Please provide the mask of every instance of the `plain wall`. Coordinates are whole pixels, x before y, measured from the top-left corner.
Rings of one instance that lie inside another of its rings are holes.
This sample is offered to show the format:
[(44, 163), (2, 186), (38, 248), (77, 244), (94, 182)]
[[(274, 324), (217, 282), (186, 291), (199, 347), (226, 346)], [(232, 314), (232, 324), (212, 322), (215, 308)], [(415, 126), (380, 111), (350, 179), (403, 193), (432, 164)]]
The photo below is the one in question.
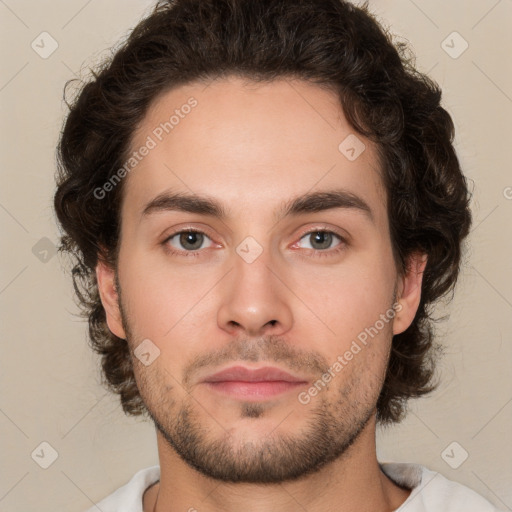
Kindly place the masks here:
[[(98, 360), (87, 345), (87, 324), (77, 316), (70, 275), (64, 271), (66, 261), (53, 253), (59, 237), (52, 209), (56, 145), (66, 107), (61, 98), (66, 80), (82, 76), (146, 13), (153, 2), (129, 0), (90, 1), (78, 0), (54, 0), (47, 2), (12, 0), (0, 3), (0, 44), (1, 161), (0, 216), (2, 243), (0, 281), (1, 333), (1, 401), (0, 410), (1, 448), (0, 509), (14, 512), (63, 510), (81, 512), (126, 482), (137, 470), (158, 462), (153, 425), (123, 415), (118, 399), (101, 387)], [(512, 363), (512, 174), (510, 164), (510, 125), (512, 109), (512, 74), (510, 66), (512, 19), (512, 1), (374, 0), (370, 5), (392, 32), (409, 41), (417, 57), (417, 66), (442, 85), (445, 106), (456, 124), (456, 146), (465, 173), (472, 180), (474, 221), (464, 265), (452, 304), (438, 306), (439, 313), (452, 313), (449, 319), (437, 327), (447, 353), (439, 365), (441, 384), (435, 394), (410, 404), (410, 413), (403, 423), (378, 433), (378, 450), (381, 461), (418, 462), (474, 489), (501, 508), (512, 510)], [(454, 456), (460, 457), (463, 449), (470, 455), (458, 469), (452, 469), (440, 455), (452, 442), (456, 442)], [(39, 52), (51, 49), (49, 36), (39, 36), (46, 30), (59, 46), (46, 60), (30, 46), (35, 39)], [(451, 33), (457, 31), (470, 46), (455, 59), (443, 50), (443, 40), (457, 53), (465, 42)], [(46, 470), (34, 461), (50, 460), (52, 450), (41, 442), (48, 442), (59, 456)]]

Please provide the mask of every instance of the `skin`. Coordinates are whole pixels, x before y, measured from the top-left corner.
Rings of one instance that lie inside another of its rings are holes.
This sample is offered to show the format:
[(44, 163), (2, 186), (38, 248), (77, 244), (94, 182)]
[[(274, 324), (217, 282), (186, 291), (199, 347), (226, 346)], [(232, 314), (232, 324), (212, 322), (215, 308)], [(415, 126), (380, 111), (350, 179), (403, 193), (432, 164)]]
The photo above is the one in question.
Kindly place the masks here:
[[(128, 341), (132, 351), (146, 338), (161, 352), (148, 367), (133, 356), (134, 371), (141, 395), (156, 425), (161, 480), (144, 495), (144, 511), (295, 511), (390, 511), (402, 505), (410, 491), (397, 486), (380, 471), (375, 450), (376, 406), (387, 365), (392, 336), (404, 331), (412, 322), (419, 303), (426, 255), (412, 254), (405, 275), (400, 274), (393, 258), (384, 191), (376, 149), (371, 142), (358, 135), (367, 148), (352, 162), (337, 147), (349, 134), (353, 134), (334, 93), (304, 81), (283, 79), (258, 85), (232, 77), (208, 83), (191, 83), (167, 92), (156, 100), (133, 136), (132, 148), (140, 148), (154, 129), (192, 96), (199, 104), (173, 128), (125, 179), (121, 212), (121, 239), (117, 272), (100, 261), (96, 270), (100, 294), (111, 332)], [(201, 383), (202, 377), (236, 363), (247, 367), (276, 366), (304, 379), (304, 386), (255, 403), (224, 395)], [(343, 189), (361, 198), (371, 209), (372, 218), (359, 208), (334, 208), (276, 219), (283, 204), (305, 193)], [(298, 393), (309, 389), (362, 332), (392, 308), (396, 297), (396, 314), (307, 405), (298, 401)], [(210, 215), (172, 210), (141, 214), (146, 204), (165, 190), (215, 198), (227, 212), (223, 220)], [(264, 251), (250, 264), (235, 249), (250, 235)], [(208, 236), (181, 240), (179, 231), (188, 228), (198, 229)], [(323, 247), (309, 231), (336, 232)]]

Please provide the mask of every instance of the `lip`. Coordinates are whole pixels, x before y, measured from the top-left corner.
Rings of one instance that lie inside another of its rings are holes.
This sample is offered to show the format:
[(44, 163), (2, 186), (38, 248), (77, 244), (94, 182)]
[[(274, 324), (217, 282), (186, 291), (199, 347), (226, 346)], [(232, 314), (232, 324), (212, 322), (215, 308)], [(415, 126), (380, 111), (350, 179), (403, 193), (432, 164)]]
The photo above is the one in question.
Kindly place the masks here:
[(267, 366), (253, 369), (237, 365), (230, 367), (206, 377), (203, 382), (213, 383), (220, 382), (230, 382), (234, 381), (254, 383), (255, 382), (266, 382), (281, 381), (291, 383), (304, 383), (308, 380), (294, 376), (287, 372), (276, 367)]
[(202, 381), (209, 389), (220, 393), (231, 398), (249, 401), (256, 401), (268, 399), (284, 393), (294, 391), (308, 383), (304, 378), (298, 377), (276, 367), (247, 368), (242, 366), (233, 366), (208, 376)]

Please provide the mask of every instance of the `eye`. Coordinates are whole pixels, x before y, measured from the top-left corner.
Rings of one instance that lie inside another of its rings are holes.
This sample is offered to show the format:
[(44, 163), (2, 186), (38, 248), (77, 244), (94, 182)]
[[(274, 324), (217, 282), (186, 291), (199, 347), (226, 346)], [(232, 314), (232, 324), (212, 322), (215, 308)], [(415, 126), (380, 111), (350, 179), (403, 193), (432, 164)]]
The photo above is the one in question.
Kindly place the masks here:
[[(305, 234), (298, 243), (300, 247), (310, 249), (323, 251), (331, 248), (336, 247), (342, 243), (343, 239), (338, 235), (330, 231), (324, 230), (316, 230)], [(338, 239), (339, 243), (333, 246), (333, 241), (337, 241), (334, 239)], [(306, 246), (300, 245), (302, 240), (305, 240)]]
[(177, 232), (166, 239), (165, 243), (170, 245), (174, 248), (186, 252), (199, 250), (205, 248), (204, 243), (212, 240), (207, 235), (198, 231), (189, 230)]

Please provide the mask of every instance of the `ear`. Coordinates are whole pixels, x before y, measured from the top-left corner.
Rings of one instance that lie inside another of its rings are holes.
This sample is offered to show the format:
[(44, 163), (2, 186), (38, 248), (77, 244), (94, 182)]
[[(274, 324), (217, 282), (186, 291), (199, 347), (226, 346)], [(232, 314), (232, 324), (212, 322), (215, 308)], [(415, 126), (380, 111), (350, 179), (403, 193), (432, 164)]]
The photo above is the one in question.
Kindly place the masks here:
[(397, 296), (397, 300), (396, 313), (393, 324), (393, 334), (399, 334), (407, 329), (413, 321), (420, 303), (423, 273), (427, 263), (427, 255), (423, 253), (417, 252), (409, 256), (405, 275), (399, 277)]
[(122, 324), (121, 315), (119, 307), (119, 298), (115, 283), (115, 270), (103, 261), (100, 256), (95, 269), (99, 292), (102, 304), (106, 313), (107, 324), (111, 332), (122, 339), (126, 339), (126, 334)]

